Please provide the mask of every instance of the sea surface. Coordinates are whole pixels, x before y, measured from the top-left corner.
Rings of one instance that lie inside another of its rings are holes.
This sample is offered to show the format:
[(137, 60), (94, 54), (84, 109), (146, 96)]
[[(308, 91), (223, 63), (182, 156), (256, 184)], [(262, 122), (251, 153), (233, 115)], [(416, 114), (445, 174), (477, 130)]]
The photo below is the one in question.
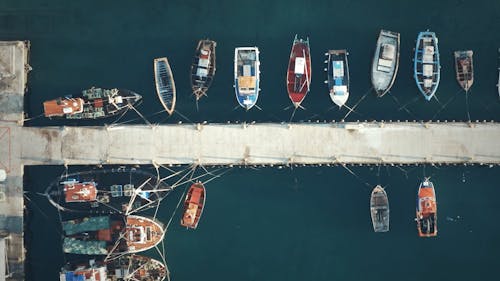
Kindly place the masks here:
[[(92, 86), (126, 88), (142, 94), (145, 101), (137, 108), (151, 123), (230, 122), (293, 122), (355, 120), (489, 120), (500, 121), (500, 104), (496, 86), (498, 77), (497, 50), (500, 46), (500, 1), (475, 0), (367, 1), (298, 1), (294, 0), (256, 1), (135, 1), (67, 1), (1, 0), (0, 5), (0, 40), (31, 40), (29, 81), (26, 99), (27, 126), (102, 125), (115, 122), (141, 124), (146, 122), (131, 110), (122, 120), (67, 122), (41, 118), (43, 100), (74, 94)], [(173, 213), (186, 185), (172, 193), (160, 207), (158, 218), (166, 223), (173, 217), (165, 242), (166, 256), (173, 280), (440, 280), (493, 280), (497, 277), (500, 243), (498, 167), (445, 166), (349, 167), (350, 171), (342, 167), (245, 168), (224, 169), (227, 173), (207, 184), (207, 205), (197, 231), (188, 231), (179, 226), (180, 213)], [(26, 231), (28, 252), (26, 280), (58, 280), (58, 272), (65, 259), (60, 246), (61, 235), (58, 212), (39, 194), (64, 170), (64, 166), (25, 167), (25, 186), (28, 210)], [(401, 52), (398, 76), (389, 95), (377, 99), (371, 91), (370, 66), (378, 33), (381, 28), (401, 32)], [(413, 77), (413, 50), (417, 33), (427, 29), (437, 33), (441, 58), (441, 82), (435, 99), (427, 103), (418, 92)], [(311, 91), (302, 105), (307, 109), (292, 114), (285, 86), (286, 70), (291, 44), (295, 34), (310, 38), (313, 63)], [(237, 106), (233, 86), (233, 64), (234, 48), (239, 46), (259, 46), (261, 53), (261, 91), (257, 107), (247, 112)], [(351, 82), (348, 106), (357, 108), (352, 112), (332, 106), (324, 83), (324, 54), (327, 49), (348, 49)], [(189, 70), (197, 40), (207, 37), (217, 41), (217, 73), (212, 87), (196, 108), (189, 84)], [(417, 186), (424, 176), (430, 176), (437, 189), (439, 236), (432, 239), (418, 239), (414, 219)], [(157, 99), (153, 79), (153, 58), (167, 56), (172, 66), (177, 88), (177, 113), (168, 118)], [(382, 234), (373, 233), (369, 213), (369, 192), (377, 183), (385, 186), (389, 196), (391, 211), (391, 232)], [(475, 82), (467, 96), (455, 81), (453, 50), (473, 49)], [(152, 250), (149, 255), (159, 257)]]

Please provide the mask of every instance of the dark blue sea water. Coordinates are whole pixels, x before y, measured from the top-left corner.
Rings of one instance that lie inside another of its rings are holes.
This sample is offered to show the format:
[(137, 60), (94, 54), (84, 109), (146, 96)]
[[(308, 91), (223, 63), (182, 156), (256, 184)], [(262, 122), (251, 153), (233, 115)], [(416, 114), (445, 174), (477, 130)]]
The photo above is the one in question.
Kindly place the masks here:
[[(401, 32), (401, 52), (399, 73), (391, 93), (380, 99), (370, 93), (345, 120), (468, 120), (465, 96), (455, 81), (452, 51), (463, 49), (474, 49), (475, 82), (469, 94), (468, 109), (472, 120), (500, 120), (500, 105), (497, 92), (497, 49), (500, 45), (500, 2), (483, 0), (361, 1), (190, 1), (34, 1), (2, 0), (0, 4), (0, 40), (29, 39), (32, 44), (30, 60), (33, 69), (29, 77), (26, 110), (31, 118), (42, 114), (42, 101), (64, 95), (76, 94), (91, 86), (128, 88), (142, 94), (145, 102), (138, 108), (152, 123), (251, 121), (281, 122), (290, 120), (291, 110), (282, 110), (290, 105), (285, 86), (286, 68), (294, 34), (310, 38), (313, 63), (311, 91), (303, 104), (307, 109), (296, 112), (294, 121), (343, 119), (348, 110), (333, 108), (324, 85), (323, 56), (327, 49), (348, 48), (351, 82), (351, 95), (347, 105), (352, 106), (371, 89), (369, 71), (378, 32), (382, 28)], [(500, 214), (496, 176), (500, 168), (459, 166), (455, 167), (351, 167), (357, 177), (341, 167), (269, 168), (251, 169), (235, 168), (207, 186), (207, 204), (200, 227), (195, 231), (186, 231), (179, 226), (177, 214), (165, 240), (168, 263), (174, 280), (341, 280), (462, 280), (495, 279), (500, 239), (497, 218)], [(27, 280), (55, 280), (64, 258), (61, 252), (57, 212), (41, 197), (36, 195), (63, 171), (62, 167), (26, 167), (25, 188), (32, 201), (29, 205)], [(429, 103), (420, 97), (413, 79), (412, 64), (414, 42), (418, 32), (426, 29), (434, 30), (439, 38), (442, 66), (441, 81), (436, 98)], [(261, 49), (262, 90), (258, 103), (262, 111), (256, 109), (246, 112), (238, 108), (233, 89), (233, 51), (237, 46), (257, 46)], [(208, 97), (201, 100), (197, 112), (189, 84), (189, 68), (197, 41), (207, 37), (217, 41), (217, 75)], [(439, 209), (439, 237), (435, 239), (418, 239), (413, 219), (416, 190), (423, 175), (432, 177), (436, 187)], [(162, 111), (154, 90), (152, 59), (166, 55), (172, 65), (178, 93), (177, 114), (169, 118)], [(384, 234), (372, 233), (368, 206), (371, 187), (379, 183), (387, 187), (391, 206), (391, 232)], [(25, 124), (31, 126), (60, 125), (101, 125), (114, 120), (77, 123), (36, 118)], [(180, 188), (160, 208), (160, 220), (169, 220), (181, 194)], [(134, 123), (143, 123), (131, 112), (123, 119)]]

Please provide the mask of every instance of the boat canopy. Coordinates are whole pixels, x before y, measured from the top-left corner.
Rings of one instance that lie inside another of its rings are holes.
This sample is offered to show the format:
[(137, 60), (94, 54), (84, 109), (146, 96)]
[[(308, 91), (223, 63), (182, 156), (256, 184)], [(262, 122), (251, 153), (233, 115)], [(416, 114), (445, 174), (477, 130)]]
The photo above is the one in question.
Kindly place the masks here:
[(66, 221), (62, 222), (62, 227), (64, 232), (68, 235), (72, 235), (78, 233), (90, 231), (95, 231), (103, 229), (108, 229), (110, 226), (110, 218), (107, 216), (102, 216), (100, 217), (89, 217), (85, 218), (80, 222), (70, 221)]
[(344, 68), (343, 61), (334, 61), (332, 62), (333, 70), (333, 76), (336, 77), (343, 77), (344, 75)]
[(256, 82), (256, 80), (254, 76), (240, 76), (238, 79), (238, 84), (240, 88), (255, 88)]
[(306, 61), (304, 57), (296, 57), (295, 62), (295, 66), (294, 73), (297, 74), (304, 74), (305, 69)]
[(67, 183), (64, 187), (65, 198), (65, 202), (84, 202), (95, 201), (97, 197), (97, 190), (94, 182), (90, 182), (80, 183), (75, 182), (71, 183)]

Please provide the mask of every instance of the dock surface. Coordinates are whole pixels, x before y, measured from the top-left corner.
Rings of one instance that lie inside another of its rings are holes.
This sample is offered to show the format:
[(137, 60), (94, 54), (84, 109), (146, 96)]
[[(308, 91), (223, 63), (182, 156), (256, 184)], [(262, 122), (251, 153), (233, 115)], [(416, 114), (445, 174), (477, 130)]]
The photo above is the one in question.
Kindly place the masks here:
[(7, 176), (4, 182), (0, 182), (0, 251), (0, 261), (3, 265), (0, 269), (0, 280), (24, 280), (24, 266), (25, 254), (23, 238), (23, 218), (24, 210), (23, 187), (23, 163), (21, 157), (21, 145), (20, 140), (24, 115), (24, 97), (27, 79), (27, 74), (31, 68), (28, 63), (29, 47), (29, 41), (0, 41), (0, 169), (5, 171)]
[(25, 165), (63, 165), (132, 164), (155, 164), (246, 165), (323, 164), (329, 163), (362, 164), (403, 164), (438, 163), (448, 164), (459, 163), (500, 164), (500, 125), (496, 123), (367, 123), (307, 123), (215, 124), (165, 125), (151, 126), (69, 127), (21, 128), (22, 160)]

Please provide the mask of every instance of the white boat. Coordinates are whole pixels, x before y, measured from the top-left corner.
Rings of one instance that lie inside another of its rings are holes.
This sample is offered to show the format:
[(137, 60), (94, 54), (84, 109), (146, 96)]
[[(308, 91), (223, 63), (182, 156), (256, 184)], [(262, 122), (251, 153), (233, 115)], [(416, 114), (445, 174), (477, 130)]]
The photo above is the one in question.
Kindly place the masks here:
[(157, 94), (163, 106), (168, 114), (172, 115), (175, 109), (176, 97), (176, 89), (174, 79), (167, 57), (154, 59), (154, 63), (155, 81)]
[(330, 50), (326, 53), (327, 59), (327, 63), (328, 65), (326, 69), (327, 73), (327, 81), (324, 82), (328, 84), (329, 93), (331, 99), (337, 106), (341, 107), (345, 104), (348, 99), (349, 95), (349, 71), (348, 62), (347, 58), (348, 54), (346, 50)]
[(372, 63), (372, 67), (371, 78), (373, 87), (378, 97), (381, 97), (387, 93), (391, 88), (395, 80), (398, 71), (400, 48), (400, 33), (385, 30), (381, 30), (377, 42), (377, 48), (376, 48)]
[(247, 110), (251, 109), (256, 104), (260, 90), (259, 88), (260, 72), (259, 49), (256, 47), (239, 47), (235, 48), (234, 67), (234, 84), (236, 97), (240, 105)]

